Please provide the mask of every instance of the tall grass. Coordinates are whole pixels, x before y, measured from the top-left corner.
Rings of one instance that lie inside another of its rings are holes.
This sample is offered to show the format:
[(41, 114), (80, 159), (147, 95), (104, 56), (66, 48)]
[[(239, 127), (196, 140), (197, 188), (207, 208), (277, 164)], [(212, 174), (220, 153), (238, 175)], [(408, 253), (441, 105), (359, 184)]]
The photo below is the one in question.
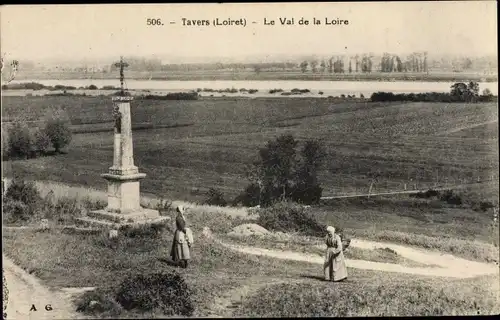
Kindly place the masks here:
[[(95, 202), (106, 203), (107, 201), (107, 193), (104, 191), (89, 187), (70, 186), (65, 184), (47, 181), (35, 181), (36, 186), (42, 196), (45, 197), (51, 193), (54, 199), (58, 199), (62, 198), (73, 199), (80, 202), (86, 202), (90, 200)], [(223, 207), (200, 204), (184, 201), (173, 200), (171, 201), (173, 208), (181, 205), (188, 209), (188, 216), (189, 212), (209, 214), (211, 215), (224, 214), (234, 218), (238, 217), (243, 218), (247, 217), (247, 209), (242, 207)], [(154, 208), (164, 200), (163, 198), (149, 195), (141, 195), (141, 204), (145, 207)], [(7, 188), (12, 179), (4, 178)]]
[(326, 283), (319, 283), (314, 286), (302, 283), (293, 283), (271, 286), (261, 290), (251, 298), (244, 301), (243, 306), (237, 313), (238, 316), (255, 317), (315, 317), (388, 316), (431, 316), (454, 315), (492, 315), (500, 313), (500, 299), (498, 295), (498, 277), (485, 277), (468, 280), (449, 282), (438, 279), (406, 279), (402, 277), (391, 281), (384, 282), (379, 279), (356, 279), (349, 282), (336, 284)]

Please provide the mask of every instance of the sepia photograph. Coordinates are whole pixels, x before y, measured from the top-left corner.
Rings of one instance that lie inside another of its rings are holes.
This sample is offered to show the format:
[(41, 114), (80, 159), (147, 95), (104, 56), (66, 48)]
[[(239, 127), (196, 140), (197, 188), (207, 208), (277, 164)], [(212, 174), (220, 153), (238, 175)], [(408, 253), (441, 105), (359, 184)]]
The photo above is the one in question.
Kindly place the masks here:
[(11, 5), (0, 6), (3, 319), (118, 319), (456, 316), (500, 314), (499, 217), (498, 67), (497, 1), (374, 1), (370, 2), (334, 2)]

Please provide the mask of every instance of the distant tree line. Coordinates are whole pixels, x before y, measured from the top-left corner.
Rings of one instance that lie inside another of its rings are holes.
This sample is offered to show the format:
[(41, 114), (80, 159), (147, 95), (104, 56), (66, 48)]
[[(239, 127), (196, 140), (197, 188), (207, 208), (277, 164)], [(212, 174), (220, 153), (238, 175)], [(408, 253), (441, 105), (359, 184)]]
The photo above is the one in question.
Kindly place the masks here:
[(490, 102), (497, 101), (497, 96), (494, 96), (489, 89), (484, 89), (481, 95), (479, 93), (479, 84), (472, 81), (468, 83), (458, 82), (452, 85), (449, 93), (444, 92), (413, 93), (405, 94), (406, 93), (399, 94), (395, 94), (391, 92), (376, 92), (372, 94), (370, 99), (374, 102), (389, 101), (437, 102), (464, 102), (468, 103), (483, 102)]

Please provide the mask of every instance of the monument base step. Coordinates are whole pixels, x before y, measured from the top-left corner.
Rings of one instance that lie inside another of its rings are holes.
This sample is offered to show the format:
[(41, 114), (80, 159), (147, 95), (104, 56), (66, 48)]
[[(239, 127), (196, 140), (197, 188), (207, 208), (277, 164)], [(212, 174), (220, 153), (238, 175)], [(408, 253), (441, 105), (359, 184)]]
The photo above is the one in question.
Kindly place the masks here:
[(106, 209), (91, 211), (87, 213), (87, 216), (94, 219), (117, 223), (132, 223), (139, 222), (145, 220), (153, 220), (161, 217), (158, 210), (149, 209), (145, 208), (141, 208), (125, 213), (118, 213), (110, 211)]
[(104, 210), (90, 211), (86, 217), (76, 218), (79, 225), (87, 227), (94, 227), (110, 229), (121, 229), (127, 227), (133, 227), (145, 225), (153, 225), (167, 223), (171, 218), (167, 216), (160, 216), (159, 212), (156, 210), (142, 208), (136, 211), (128, 213), (115, 213)]

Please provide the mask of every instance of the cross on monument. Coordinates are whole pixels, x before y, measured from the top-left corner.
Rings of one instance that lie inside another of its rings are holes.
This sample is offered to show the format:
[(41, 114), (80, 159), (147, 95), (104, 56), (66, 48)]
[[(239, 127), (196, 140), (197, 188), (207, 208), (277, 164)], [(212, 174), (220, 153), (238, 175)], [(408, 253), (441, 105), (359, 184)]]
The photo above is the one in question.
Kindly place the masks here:
[(130, 66), (123, 60), (123, 56), (121, 56), (120, 61), (115, 63), (114, 66), (120, 69), (120, 75), (121, 93), (123, 96), (124, 92), (124, 68)]

